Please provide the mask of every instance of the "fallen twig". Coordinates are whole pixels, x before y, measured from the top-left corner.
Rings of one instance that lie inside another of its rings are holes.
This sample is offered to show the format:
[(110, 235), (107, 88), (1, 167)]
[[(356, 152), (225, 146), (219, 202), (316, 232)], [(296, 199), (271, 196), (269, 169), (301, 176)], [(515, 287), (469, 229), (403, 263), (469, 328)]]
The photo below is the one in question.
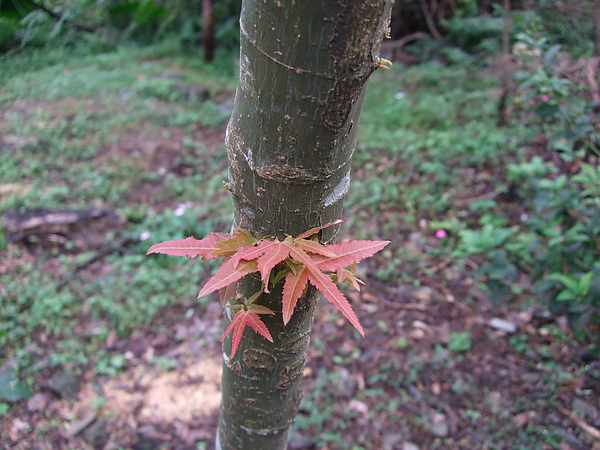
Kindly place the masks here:
[(396, 309), (403, 310), (410, 310), (425, 311), (427, 310), (427, 306), (417, 303), (400, 303), (387, 300), (383, 299), (382, 297), (377, 300), (386, 305)]
[(83, 418), (75, 422), (67, 429), (66, 434), (67, 437), (72, 438), (76, 436), (92, 424), (96, 420), (97, 416), (96, 411), (92, 409), (85, 414)]
[(567, 416), (584, 431), (594, 439), (600, 442), (600, 430), (590, 425), (580, 418), (573, 412), (566, 409), (558, 405), (558, 409)]
[(3, 225), (9, 241), (16, 242), (23, 240), (32, 235), (51, 234), (68, 234), (70, 226), (82, 226), (85, 224), (100, 220), (108, 220), (118, 224), (123, 222), (122, 217), (114, 211), (97, 209), (77, 210), (60, 210), (33, 209), (29, 210), (11, 210), (6, 213), (3, 220)]
[(446, 287), (439, 283), (434, 282), (430, 284), (445, 294), (447, 302), (455, 306), (462, 311), (472, 311), (470, 307), (457, 300), (455, 296)]
[(125, 246), (132, 240), (129, 238), (125, 238), (112, 245), (99, 249), (93, 256), (79, 265), (69, 273), (62, 276), (57, 288), (58, 291), (62, 290), (74, 277), (75, 275), (88, 266), (108, 255), (119, 250), (122, 254), (130, 251)]
[(503, 365), (508, 366), (514, 366), (521, 367), (525, 369), (534, 370), (541, 372), (548, 373), (552, 373), (552, 370), (544, 366), (537, 364), (531, 364), (526, 361), (520, 359), (514, 356), (514, 361), (509, 360), (492, 355), (488, 355), (489, 358)]
[(467, 206), (472, 203), (477, 201), (486, 200), (492, 199), (503, 193), (503, 189), (497, 189), (478, 196), (467, 198), (457, 198), (453, 200), (454, 205), (460, 207)]

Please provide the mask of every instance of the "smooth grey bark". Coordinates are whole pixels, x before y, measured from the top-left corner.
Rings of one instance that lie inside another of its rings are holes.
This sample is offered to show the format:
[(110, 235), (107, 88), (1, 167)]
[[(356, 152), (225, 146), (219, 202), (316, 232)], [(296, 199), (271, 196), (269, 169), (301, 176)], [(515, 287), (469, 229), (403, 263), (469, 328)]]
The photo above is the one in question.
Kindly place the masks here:
[[(244, 0), (240, 21), (241, 31), (240, 72), (232, 116), (227, 130), (226, 145), (229, 162), (229, 188), (233, 195), (234, 225), (249, 230), (255, 237), (296, 235), (313, 227), (327, 224), (341, 218), (344, 197), (349, 187), (351, 162), (367, 79), (379, 65), (379, 51), (388, 27), (393, 0)], [(291, 321), (284, 328), (281, 315), (281, 285), (262, 295), (257, 302), (276, 311), (276, 316), (261, 316), (274, 338), (273, 344), (247, 328), (235, 356), (230, 360), (231, 338), (224, 340), (221, 416), (217, 436), (217, 449), (283, 449), (302, 397), (302, 375), (318, 294), (314, 288), (309, 287), (298, 303)], [(261, 288), (257, 279), (249, 275), (238, 284), (237, 294), (247, 299)], [(332, 242), (337, 230), (331, 226), (320, 235), (321, 242)], [(228, 325), (233, 314), (226, 308), (224, 327)]]

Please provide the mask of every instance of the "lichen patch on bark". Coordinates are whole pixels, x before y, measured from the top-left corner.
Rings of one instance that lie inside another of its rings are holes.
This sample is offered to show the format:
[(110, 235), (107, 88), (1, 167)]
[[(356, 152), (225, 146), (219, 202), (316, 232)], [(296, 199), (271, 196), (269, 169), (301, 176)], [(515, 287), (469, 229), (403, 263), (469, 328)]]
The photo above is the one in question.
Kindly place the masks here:
[(241, 55), (240, 60), (239, 85), (239, 89), (243, 91), (247, 95), (252, 98), (256, 98), (258, 94), (257, 94), (255, 86), (255, 80), (250, 67), (250, 61), (247, 55)]
[(285, 164), (273, 164), (255, 168), (256, 173), (263, 179), (285, 184), (292, 184), (309, 185), (326, 180), (328, 178), (332, 175), (329, 171), (322, 167), (317, 170), (310, 170)]
[(344, 196), (345, 196), (349, 189), (350, 183), (350, 170), (349, 170), (340, 181), (331, 191), (327, 196), (324, 201), (324, 206), (327, 207), (332, 205), (339, 201), (343, 200)]

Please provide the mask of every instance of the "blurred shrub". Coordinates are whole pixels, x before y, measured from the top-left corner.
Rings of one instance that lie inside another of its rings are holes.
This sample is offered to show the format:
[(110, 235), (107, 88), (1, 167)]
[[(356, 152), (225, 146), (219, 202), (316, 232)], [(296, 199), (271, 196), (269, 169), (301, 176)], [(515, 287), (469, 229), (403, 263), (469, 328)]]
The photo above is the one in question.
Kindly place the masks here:
[(580, 173), (556, 175), (556, 166), (535, 155), (530, 162), (509, 165), (508, 170), (509, 187), (528, 212), (522, 215), (520, 226), (507, 227), (500, 221), (493, 223), (484, 223), (480, 230), (461, 230), (455, 256), (481, 255), (482, 262), (471, 276), (483, 279), (493, 302), (499, 303), (532, 288), (539, 302), (549, 307), (551, 312), (566, 315), (578, 336), (598, 338), (597, 330), (600, 323), (600, 248), (598, 244), (600, 233), (600, 167), (582, 162)]
[(17, 45), (18, 45), (17, 33), (21, 27), (19, 19), (12, 17), (0, 17), (0, 52), (3, 52)]
[(565, 78), (565, 63), (570, 61), (569, 56), (561, 51), (561, 45), (550, 45), (548, 38), (541, 36), (535, 31), (520, 34), (512, 52), (520, 70), (515, 74), (519, 84), (515, 97), (519, 122), (527, 125), (544, 146), (526, 149), (534, 156), (508, 166), (506, 178), (513, 202), (522, 206), (526, 212), (521, 214), (519, 226), (507, 227), (502, 222), (484, 223), (480, 231), (466, 230), (461, 231), (457, 255), (481, 255), (484, 261), (472, 275), (484, 279), (492, 298), (498, 302), (531, 288), (541, 303), (547, 304), (552, 312), (565, 314), (579, 336), (589, 336), (599, 340), (600, 308), (600, 125), (595, 118), (585, 79)]
[[(0, 15), (0, 51), (6, 51), (19, 45), (40, 46), (59, 43), (66, 45), (79, 39), (80, 33), (74, 23), (88, 27), (98, 28), (97, 36), (108, 42), (117, 43), (126, 40), (148, 43), (170, 36), (179, 39), (182, 44), (197, 46), (201, 39), (202, 25), (202, 13), (201, 2), (190, 0), (110, 0), (99, 2), (92, 0), (63, 0), (51, 3), (51, 10), (59, 16), (58, 20), (40, 9), (35, 9), (25, 0), (14, 0), (1, 4)], [(213, 8), (216, 37), (219, 47), (237, 47), (239, 39), (238, 19), (241, 7), (241, 0), (216, 0)]]
[(501, 17), (494, 17), (486, 15), (472, 17), (463, 17), (455, 16), (443, 23), (444, 27), (447, 31), (447, 39), (449, 43), (467, 51), (476, 51), (480, 49), (489, 48), (491, 39), (499, 44), (493, 47), (498, 51), (500, 50), (500, 42), (504, 25), (504, 19)]
[(594, 0), (560, 1), (544, 0), (537, 0), (536, 11), (544, 25), (545, 31), (551, 42), (565, 46), (576, 57), (593, 55), (593, 45), (595, 38), (595, 33), (593, 20), (595, 7)]
[(560, 45), (550, 45), (548, 40), (544, 37), (537, 39), (526, 33), (521, 33), (517, 36), (518, 41), (512, 49), (520, 70), (515, 74), (519, 84), (519, 94), (515, 101), (525, 117), (529, 114), (539, 125), (549, 140), (548, 148), (559, 151), (564, 161), (572, 161), (576, 159), (600, 154), (600, 130), (594, 122), (592, 109), (594, 105), (591, 99), (586, 99), (587, 86), (584, 80), (578, 82), (565, 77), (563, 73), (568, 69), (568, 56), (562, 53)]

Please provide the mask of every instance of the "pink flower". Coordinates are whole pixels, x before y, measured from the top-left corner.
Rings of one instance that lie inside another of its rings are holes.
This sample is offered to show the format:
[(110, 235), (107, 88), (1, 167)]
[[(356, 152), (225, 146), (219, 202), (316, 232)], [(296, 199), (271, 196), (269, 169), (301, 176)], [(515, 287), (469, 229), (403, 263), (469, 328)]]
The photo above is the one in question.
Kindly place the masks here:
[(541, 96), (541, 100), (544, 102), (548, 102), (550, 99), (551, 98), (547, 95), (545, 94)]
[(439, 239), (441, 239), (447, 236), (447, 234), (446, 230), (442, 229), (438, 229), (435, 234), (435, 237)]

